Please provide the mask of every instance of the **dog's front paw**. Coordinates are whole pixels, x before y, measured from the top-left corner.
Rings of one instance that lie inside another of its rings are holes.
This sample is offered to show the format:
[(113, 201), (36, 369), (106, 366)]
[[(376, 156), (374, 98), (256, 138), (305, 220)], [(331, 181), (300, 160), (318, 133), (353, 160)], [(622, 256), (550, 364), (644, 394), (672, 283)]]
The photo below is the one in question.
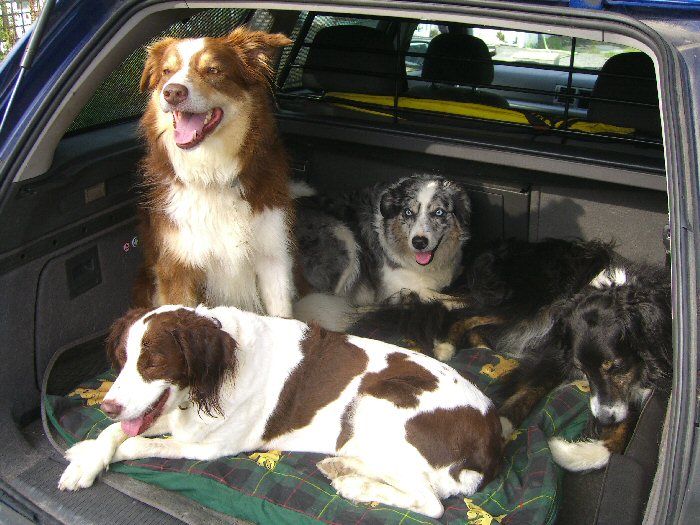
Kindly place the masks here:
[(441, 342), (435, 341), (434, 344), (433, 353), (436, 358), (441, 361), (444, 362), (448, 361), (454, 357), (456, 351), (455, 347), (452, 343), (448, 342)]
[(451, 310), (462, 309), (468, 307), (469, 304), (462, 298), (445, 295), (442, 301), (443, 304), (446, 309)]
[(106, 468), (109, 463), (109, 459), (105, 459), (103, 450), (99, 443), (95, 440), (87, 440), (78, 443), (66, 451), (65, 457), (70, 463), (63, 473), (59, 481), (58, 486), (59, 490), (69, 490), (73, 491), (91, 486), (100, 472)]

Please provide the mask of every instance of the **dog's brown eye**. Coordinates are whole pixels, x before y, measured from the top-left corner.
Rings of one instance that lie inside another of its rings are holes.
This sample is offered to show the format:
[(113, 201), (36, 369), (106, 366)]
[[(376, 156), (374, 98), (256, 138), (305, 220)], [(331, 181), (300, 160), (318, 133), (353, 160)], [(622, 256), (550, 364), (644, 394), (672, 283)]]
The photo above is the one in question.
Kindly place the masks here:
[(208, 69), (208, 73), (213, 74), (219, 74), (220, 72), (220, 70), (216, 67), (209, 67)]
[(169, 68), (164, 68), (162, 71), (163, 74), (165, 75), (169, 75), (171, 71)]

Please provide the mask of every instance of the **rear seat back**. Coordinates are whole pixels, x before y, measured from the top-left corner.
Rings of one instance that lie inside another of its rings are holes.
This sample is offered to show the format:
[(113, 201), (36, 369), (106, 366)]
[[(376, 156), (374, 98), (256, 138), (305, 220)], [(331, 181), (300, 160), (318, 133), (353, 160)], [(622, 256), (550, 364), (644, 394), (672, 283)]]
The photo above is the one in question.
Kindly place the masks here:
[(443, 33), (432, 39), (425, 54), (421, 77), (424, 82), (409, 90), (408, 96), (412, 97), (484, 104), (508, 109), (508, 101), (500, 96), (482, 91), (478, 88), (489, 86), (493, 82), (494, 68), (488, 46), (480, 39), (471, 35), (460, 33)]
[(600, 122), (623, 127), (634, 128), (636, 132), (656, 137), (661, 137), (661, 127), (657, 86), (653, 61), (649, 56), (641, 52), (629, 52), (616, 55), (607, 60), (601, 69), (591, 94), (587, 120), (593, 122)]
[(309, 50), (302, 77), (302, 83), (304, 87), (325, 92), (344, 92), (395, 96), (397, 89), (400, 94), (406, 89), (405, 64), (396, 51), (391, 37), (380, 30), (363, 26), (342, 25), (323, 28), (318, 31)]

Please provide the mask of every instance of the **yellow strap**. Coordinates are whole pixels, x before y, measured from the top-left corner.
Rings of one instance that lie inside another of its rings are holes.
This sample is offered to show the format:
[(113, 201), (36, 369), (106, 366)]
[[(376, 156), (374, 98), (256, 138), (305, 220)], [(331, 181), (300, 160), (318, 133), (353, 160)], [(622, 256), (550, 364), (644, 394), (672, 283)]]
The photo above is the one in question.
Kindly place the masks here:
[[(518, 111), (480, 104), (427, 99), (421, 99), (406, 97), (398, 97), (398, 107), (402, 109), (410, 109), (446, 113), (475, 118), (504, 121), (523, 124), (531, 124), (524, 114)], [(394, 96), (333, 92), (329, 92), (325, 95), (332, 98), (386, 107), (394, 107)]]
[[(590, 133), (623, 134), (632, 134), (636, 132), (634, 128), (623, 127), (596, 122), (577, 121), (579, 122), (569, 123), (568, 128), (569, 129)], [(557, 127), (561, 127), (563, 125), (563, 121), (557, 122)]]
[[(564, 127), (565, 121), (554, 121), (537, 114), (527, 115), (520, 111), (481, 104), (445, 100), (421, 99), (406, 97), (398, 97), (398, 108), (436, 112), (489, 120), (494, 120), (534, 126), (541, 123), (543, 127), (559, 129)], [(393, 108), (395, 104), (394, 97), (386, 95), (375, 95), (340, 92), (327, 92), (326, 97), (330, 99), (335, 99), (384, 107)], [(590, 133), (621, 134), (633, 134), (635, 130), (630, 128), (601, 123), (576, 120), (575, 122), (569, 121), (568, 129)], [(342, 107), (383, 116), (392, 116), (389, 114), (345, 104), (336, 104)]]

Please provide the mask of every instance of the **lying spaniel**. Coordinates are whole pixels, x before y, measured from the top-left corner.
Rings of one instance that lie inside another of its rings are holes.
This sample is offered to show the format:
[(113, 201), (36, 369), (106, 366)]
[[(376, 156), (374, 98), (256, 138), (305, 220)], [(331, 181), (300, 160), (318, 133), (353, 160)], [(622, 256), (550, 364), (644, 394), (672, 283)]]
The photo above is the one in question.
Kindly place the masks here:
[[(331, 455), (317, 464), (341, 496), (357, 502), (382, 502), (438, 518), (444, 513), (440, 499), (457, 494), (470, 495), (495, 476), (501, 458), (501, 424), (490, 399), (450, 367), (431, 358), (383, 342), (331, 332), (293, 320), (260, 316), (231, 307), (197, 308), (165, 305), (154, 310), (134, 309), (114, 324), (106, 345), (109, 357), (119, 375), (100, 408), (117, 422), (105, 429), (97, 439), (82, 441), (66, 451), (69, 463), (58, 484), (62, 491), (88, 487), (110, 462), (151, 457), (209, 460), (246, 451), (276, 449), (322, 453)], [(172, 438), (149, 438), (170, 433)]]

